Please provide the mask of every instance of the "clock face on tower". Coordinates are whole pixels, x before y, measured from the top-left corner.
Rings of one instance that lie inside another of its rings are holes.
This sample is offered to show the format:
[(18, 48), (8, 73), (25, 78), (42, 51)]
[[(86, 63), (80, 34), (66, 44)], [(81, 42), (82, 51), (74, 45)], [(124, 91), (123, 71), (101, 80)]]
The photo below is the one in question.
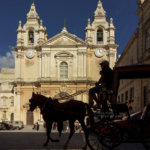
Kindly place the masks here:
[(26, 52), (26, 57), (30, 59), (34, 57), (34, 50), (32, 49), (28, 49)]
[(95, 55), (96, 57), (100, 57), (104, 56), (104, 49), (102, 48), (97, 48), (95, 51)]

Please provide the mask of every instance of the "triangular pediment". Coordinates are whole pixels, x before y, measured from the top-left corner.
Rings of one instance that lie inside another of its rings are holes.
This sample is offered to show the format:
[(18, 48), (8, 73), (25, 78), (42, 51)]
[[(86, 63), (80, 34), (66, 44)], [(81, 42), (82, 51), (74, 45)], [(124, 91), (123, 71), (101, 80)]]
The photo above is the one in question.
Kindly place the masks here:
[(42, 46), (68, 46), (79, 45), (86, 46), (87, 44), (86, 42), (74, 35), (67, 32), (64, 33), (60, 32), (62, 33), (58, 34), (51, 38), (41, 45)]
[(74, 40), (69, 38), (65, 36), (63, 36), (59, 38), (51, 43), (53, 45), (75, 45), (76, 44), (76, 40), (75, 42)]

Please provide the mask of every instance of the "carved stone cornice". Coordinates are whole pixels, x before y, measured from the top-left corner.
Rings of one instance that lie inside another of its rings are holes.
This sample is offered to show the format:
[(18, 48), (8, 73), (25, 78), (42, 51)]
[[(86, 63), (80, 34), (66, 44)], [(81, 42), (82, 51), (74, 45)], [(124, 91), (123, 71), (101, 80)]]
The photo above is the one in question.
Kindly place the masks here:
[(85, 45), (76, 44), (74, 45), (43, 45), (42, 48), (72, 48), (85, 47)]
[(77, 55), (86, 55), (88, 53), (81, 51), (82, 52), (79, 51), (78, 50)]
[(48, 56), (48, 58), (51, 54), (51, 52), (42, 52), (41, 54), (42, 58), (44, 56)]

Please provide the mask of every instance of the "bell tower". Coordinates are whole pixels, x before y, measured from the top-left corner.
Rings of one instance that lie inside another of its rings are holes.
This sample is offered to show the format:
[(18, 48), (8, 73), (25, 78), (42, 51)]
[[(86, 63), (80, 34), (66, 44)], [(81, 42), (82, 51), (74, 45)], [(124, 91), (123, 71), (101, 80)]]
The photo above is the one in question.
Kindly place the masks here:
[[(17, 31), (17, 46), (14, 48), (15, 52), (15, 76), (16, 80), (25, 80), (26, 77), (27, 79), (27, 74), (23, 73), (26, 72), (30, 73), (29, 72), (28, 69), (31, 70), (37, 66), (36, 63), (37, 62), (36, 58), (38, 54), (38, 51), (37, 46), (41, 44), (46, 41), (48, 36), (46, 31), (46, 27), (43, 26), (43, 21), (41, 20), (40, 19), (36, 10), (35, 4), (33, 3), (32, 3), (29, 11), (27, 14), (26, 18), (26, 22), (23, 26), (21, 21), (19, 21), (19, 23)], [(36, 71), (35, 72), (36, 74)], [(36, 78), (36, 75), (35, 76)]]
[(36, 11), (36, 8), (34, 3), (32, 3), (29, 13), (28, 13), (26, 18), (26, 22), (23, 26), (22, 28), (21, 21), (19, 21), (19, 25), (17, 31), (17, 46), (35, 46), (42, 43), (47, 40), (46, 26), (45, 28), (43, 25), (43, 21), (41, 20), (40, 19)]
[(93, 21), (91, 23), (90, 19), (88, 19), (88, 23), (85, 29), (85, 38), (86, 42), (90, 45), (93, 45), (95, 48), (94, 53), (96, 58), (94, 59), (99, 59), (96, 61), (108, 60), (110, 64), (110, 66), (112, 69), (114, 65), (116, 60), (116, 54), (118, 46), (118, 45), (115, 44), (115, 28), (113, 23), (113, 19), (111, 18), (110, 17), (110, 22), (107, 21), (107, 17), (106, 12), (103, 7), (102, 2), (103, 1), (99, 0), (97, 6), (97, 7), (94, 13), (93, 17)]
[(102, 4), (101, 0), (99, 0), (98, 3), (97, 7), (94, 13), (93, 20), (92, 24), (89, 18), (88, 21), (88, 23), (86, 28), (85, 30), (86, 36), (85, 34), (86, 38), (86, 41), (90, 44), (102, 45), (111, 43), (112, 44), (116, 43), (115, 42), (115, 28), (113, 24), (113, 20), (114, 19), (110, 18), (110, 23), (108, 23), (106, 19), (107, 19), (106, 13), (102, 5)]

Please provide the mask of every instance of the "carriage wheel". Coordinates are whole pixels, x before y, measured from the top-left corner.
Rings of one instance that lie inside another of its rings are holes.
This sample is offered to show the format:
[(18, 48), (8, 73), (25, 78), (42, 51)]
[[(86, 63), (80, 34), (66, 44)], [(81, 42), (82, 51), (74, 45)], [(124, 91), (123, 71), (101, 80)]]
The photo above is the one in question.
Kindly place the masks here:
[(102, 148), (101, 144), (100, 143), (98, 134), (100, 133), (95, 132), (91, 130), (90, 129), (88, 139), (91, 146), (92, 146), (93, 150), (101, 150)]
[(123, 135), (120, 129), (114, 124), (106, 124), (106, 125), (105, 127), (101, 129), (101, 131), (99, 135), (99, 140), (102, 145), (110, 150), (111, 150), (122, 143), (123, 139)]

